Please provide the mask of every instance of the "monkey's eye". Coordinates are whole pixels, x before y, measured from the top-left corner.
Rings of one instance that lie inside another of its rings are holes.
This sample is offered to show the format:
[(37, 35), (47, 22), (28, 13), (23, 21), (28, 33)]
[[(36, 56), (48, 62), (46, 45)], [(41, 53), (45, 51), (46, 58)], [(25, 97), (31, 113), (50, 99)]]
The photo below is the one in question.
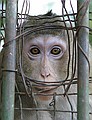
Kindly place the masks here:
[(52, 47), (51, 54), (56, 55), (60, 54), (62, 51), (60, 47), (56, 46), (53, 48)]
[(38, 47), (34, 46), (35, 47), (30, 48), (29, 53), (33, 55), (37, 55), (40, 54), (40, 51)]

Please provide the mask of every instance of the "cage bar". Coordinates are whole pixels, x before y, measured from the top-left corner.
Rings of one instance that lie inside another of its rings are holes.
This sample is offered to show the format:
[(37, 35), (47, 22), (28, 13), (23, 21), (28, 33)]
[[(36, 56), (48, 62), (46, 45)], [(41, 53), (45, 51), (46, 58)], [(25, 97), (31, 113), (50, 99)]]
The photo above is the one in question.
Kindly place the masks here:
[[(89, 69), (88, 62), (85, 56), (86, 55), (87, 57), (88, 55), (88, 51), (89, 53), (88, 47), (89, 49), (88, 45), (89, 47), (89, 30), (85, 27), (88, 27), (89, 18), (89, 14), (88, 11), (89, 13), (88, 6), (89, 0), (78, 0), (78, 4), (77, 2), (78, 8), (78, 19), (77, 17), (78, 22), (78, 24), (77, 22), (79, 32), (78, 33), (78, 45), (79, 43), (78, 48), (78, 97), (77, 101), (78, 99), (77, 108), (78, 113), (77, 116), (77, 120), (89, 120), (89, 89), (88, 91), (89, 87), (88, 88), (89, 84), (88, 86), (89, 82)], [(85, 55), (83, 53), (82, 50), (84, 51)]]
[(2, 83), (3, 81), (2, 90), (2, 113), (1, 120), (14, 120), (14, 102), (15, 86), (15, 67), (16, 51), (16, 40), (15, 42), (14, 38), (16, 35), (16, 20), (17, 16), (16, 18), (17, 12), (17, 0), (7, 0), (6, 7), (6, 27), (5, 40), (4, 51), (3, 66), (3, 70)]

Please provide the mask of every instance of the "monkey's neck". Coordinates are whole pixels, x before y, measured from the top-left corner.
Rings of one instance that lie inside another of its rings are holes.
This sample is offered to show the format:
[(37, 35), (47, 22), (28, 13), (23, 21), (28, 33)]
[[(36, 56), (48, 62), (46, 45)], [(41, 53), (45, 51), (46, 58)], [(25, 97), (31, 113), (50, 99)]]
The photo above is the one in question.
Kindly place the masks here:
[(38, 114), (38, 120), (46, 120), (49, 119), (47, 120), (52, 120), (51, 115), (49, 112), (45, 111), (40, 111), (36, 114)]
[[(53, 103), (54, 99), (57, 101), (58, 101), (58, 98), (56, 94), (59, 94), (64, 92), (64, 90), (63, 86), (62, 86), (58, 88), (55, 93), (55, 97), (53, 92), (53, 95), (49, 96), (51, 97), (45, 96), (41, 96), (43, 97), (42, 98), (40, 97), (38, 96), (34, 96), (35, 100), (37, 104), (36, 103), (37, 107), (39, 106), (41, 109), (42, 107), (45, 108), (43, 107), (49, 108), (50, 107), (51, 108), (50, 104), (52, 103), (53, 105), (52, 101)], [(41, 99), (43, 98), (44, 97), (44, 99)]]

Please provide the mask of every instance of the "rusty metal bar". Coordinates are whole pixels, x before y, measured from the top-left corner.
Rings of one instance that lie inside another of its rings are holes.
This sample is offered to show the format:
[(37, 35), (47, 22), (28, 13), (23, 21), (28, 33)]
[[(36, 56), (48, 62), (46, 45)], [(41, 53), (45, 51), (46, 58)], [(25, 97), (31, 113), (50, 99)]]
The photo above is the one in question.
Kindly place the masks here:
[(17, 0), (7, 0), (6, 9), (6, 31), (5, 36), (6, 34), (5, 44), (8, 43), (7, 46), (4, 47), (4, 51), (3, 66), (3, 70), (2, 83), (3, 81), (2, 88), (2, 113), (1, 120), (14, 120), (14, 102), (15, 86), (15, 67), (16, 51), (16, 42), (15, 40), (11, 42), (9, 41), (13, 40), (16, 35), (16, 27), (17, 9), (16, 11), (17, 7)]
[(88, 57), (89, 46), (88, 48), (89, 44), (89, 30), (85, 27), (83, 26), (88, 26), (89, 20), (89, 13), (88, 6), (89, 0), (78, 0), (78, 16), (77, 21), (78, 19), (78, 23), (77, 25), (79, 26), (78, 29), (79, 30), (78, 35), (78, 44), (79, 42), (78, 51), (78, 97), (77, 101), (78, 99), (77, 108), (78, 112), (77, 116), (77, 120), (89, 120), (89, 92), (88, 88), (89, 89), (88, 85), (89, 79), (89, 69), (88, 62), (85, 56), (82, 51), (83, 50)]

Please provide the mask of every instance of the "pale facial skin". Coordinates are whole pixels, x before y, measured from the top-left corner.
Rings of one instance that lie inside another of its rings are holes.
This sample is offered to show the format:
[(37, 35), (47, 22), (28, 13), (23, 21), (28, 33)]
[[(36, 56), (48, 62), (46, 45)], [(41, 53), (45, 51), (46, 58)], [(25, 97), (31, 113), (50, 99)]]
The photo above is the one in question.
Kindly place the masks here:
[[(36, 80), (39, 80), (43, 82), (56, 82), (61, 80), (61, 81), (65, 79), (67, 70), (67, 61), (68, 59), (67, 44), (63, 37), (48, 35), (41, 35), (32, 39), (25, 40), (23, 51), (24, 53), (24, 65), (25, 67), (24, 72), (27, 76)], [(54, 90), (51, 90), (50, 89), (54, 87), (50, 86), (42, 86), (38, 87), (33, 88), (34, 92), (37, 92), (48, 89), (50, 90), (48, 91), (42, 92), (43, 93), (53, 93), (55, 92), (55, 88)], [(41, 100), (45, 100), (50, 99), (50, 97), (40, 97)], [(52, 83), (48, 83), (49, 85)], [(34, 84), (36, 83), (31, 83)]]

